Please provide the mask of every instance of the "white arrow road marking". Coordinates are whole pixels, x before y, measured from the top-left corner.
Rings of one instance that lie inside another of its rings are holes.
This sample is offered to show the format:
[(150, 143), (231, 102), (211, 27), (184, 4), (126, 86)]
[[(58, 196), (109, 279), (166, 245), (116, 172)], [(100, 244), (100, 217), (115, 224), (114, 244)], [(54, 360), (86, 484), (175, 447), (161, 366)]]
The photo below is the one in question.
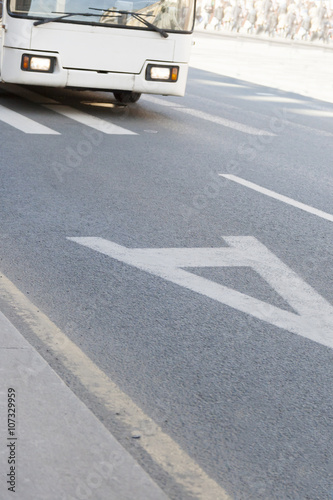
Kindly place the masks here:
[[(230, 247), (212, 248), (179, 248), (145, 249), (129, 249), (102, 238), (94, 237), (76, 237), (67, 239), (162, 278), (213, 299), (223, 304), (267, 322), (273, 325), (304, 337), (326, 346), (333, 348), (333, 307), (312, 288), (254, 237), (240, 236), (238, 237), (223, 237)], [(298, 314), (287, 311), (187, 271), (183, 268), (206, 267), (252, 267)]]
[(320, 210), (315, 208), (292, 199), (286, 196), (282, 195), (241, 178), (231, 174), (219, 174), (220, 176), (228, 179), (270, 197), (278, 200), (295, 207), (312, 214), (327, 220), (333, 222), (333, 215)]
[(35, 121), (23, 115), (1, 105), (0, 106), (0, 121), (4, 122), (13, 127), (27, 134), (33, 134), (56, 135), (60, 135), (58, 132), (38, 123)]

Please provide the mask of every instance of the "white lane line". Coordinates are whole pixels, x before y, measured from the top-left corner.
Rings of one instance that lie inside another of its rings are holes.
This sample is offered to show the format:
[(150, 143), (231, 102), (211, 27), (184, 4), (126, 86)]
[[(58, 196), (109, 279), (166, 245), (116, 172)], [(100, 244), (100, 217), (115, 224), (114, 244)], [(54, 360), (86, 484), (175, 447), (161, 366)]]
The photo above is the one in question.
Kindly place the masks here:
[(122, 127), (118, 126), (94, 116), (74, 108), (67, 106), (59, 104), (45, 104), (43, 106), (53, 111), (82, 124), (89, 127), (93, 128), (103, 133), (111, 135), (138, 135), (138, 134)]
[(256, 95), (245, 95), (239, 96), (239, 99), (250, 101), (259, 101), (266, 102), (264, 101), (279, 103), (287, 103), (285, 104), (295, 103), (303, 105), (306, 105), (306, 101), (299, 99), (291, 98), (283, 96), (280, 96), (272, 94), (257, 93)]
[[(295, 122), (288, 120), (287, 118), (292, 110), (288, 108), (288, 111), (285, 107), (281, 112), (277, 113), (273, 116), (275, 126), (279, 123), (279, 127), (276, 128), (276, 132), (283, 132), (286, 127), (303, 130), (308, 133), (326, 137), (333, 137), (333, 133), (324, 130), (318, 129), (311, 127)], [(272, 121), (272, 115), (267, 115), (263, 113), (256, 111), (247, 111), (247, 116), (255, 119), (258, 118), (258, 119)], [(244, 108), (222, 102), (218, 103), (219, 108), (223, 108), (229, 110), (234, 110), (244, 112)], [(210, 105), (216, 106), (217, 102), (210, 98), (200, 96), (200, 101), (201, 103), (206, 102)], [(199, 98), (197, 94), (186, 93), (187, 97), (191, 97), (197, 99)]]
[(36, 104), (40, 104), (44, 107), (49, 109), (75, 121), (109, 135), (138, 135), (138, 134), (122, 127), (118, 126), (72, 107), (68, 106), (62, 105), (57, 101), (22, 87), (10, 84), (6, 84), (4, 88), (10, 92), (15, 94)]
[(252, 135), (265, 136), (276, 136), (276, 134), (260, 129), (243, 124), (238, 122), (233, 121), (201, 111), (190, 108), (177, 108), (177, 110), (201, 119), (215, 123), (222, 126), (236, 130), (240, 132)]
[(288, 107), (288, 112), (293, 114), (297, 114), (297, 115), (314, 117), (327, 118), (333, 118), (333, 111), (329, 111), (329, 110), (313, 108), (309, 109), (289, 108)]
[(333, 215), (310, 206), (297, 201), (293, 199), (270, 190), (262, 187), (258, 185), (234, 175), (228, 174), (219, 174), (220, 176), (228, 179), (270, 197), (295, 207), (329, 221), (333, 222)]
[(167, 107), (177, 108), (184, 107), (183, 105), (179, 103), (175, 103), (171, 101), (165, 100), (167, 99), (163, 99), (150, 95), (143, 95), (141, 99), (151, 102), (151, 103), (161, 105)]
[(191, 115), (197, 118), (212, 122), (225, 127), (229, 128), (248, 134), (252, 135), (267, 136), (276, 136), (276, 134), (260, 129), (254, 127), (248, 126), (244, 124), (230, 120), (198, 110), (191, 108), (187, 108), (181, 104), (175, 103), (162, 99), (150, 96), (144, 96), (143, 99), (152, 103), (168, 107), (174, 108), (178, 111)]
[(167, 434), (126, 394), (75, 344), (7, 278), (1, 272), (0, 277), (0, 298), (13, 307), (16, 313), (39, 339), (56, 355), (67, 369), (79, 380), (81, 384), (103, 404), (107, 411), (122, 424), (136, 432), (140, 431), (141, 437), (138, 443), (153, 460), (178, 484), (183, 487), (187, 496), (202, 500), (231, 500), (225, 490), (217, 483)]
[[(308, 133), (326, 137), (332, 137), (333, 133), (324, 130), (318, 129), (311, 127), (287, 120), (283, 122), (280, 123), (283, 124), (291, 128), (303, 130)], [(288, 112), (290, 111), (289, 109)]]
[(23, 115), (1, 105), (0, 106), (0, 120), (17, 129), (27, 134), (33, 134), (56, 135), (61, 135), (56, 131), (38, 123), (31, 119), (26, 117)]

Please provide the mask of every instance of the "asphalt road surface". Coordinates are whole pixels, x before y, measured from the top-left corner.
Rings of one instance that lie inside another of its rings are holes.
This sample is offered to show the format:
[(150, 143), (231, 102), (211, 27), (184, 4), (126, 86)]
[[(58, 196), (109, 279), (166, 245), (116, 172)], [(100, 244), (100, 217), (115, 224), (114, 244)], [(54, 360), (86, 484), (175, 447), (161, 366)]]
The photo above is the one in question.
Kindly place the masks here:
[[(191, 68), (186, 97), (180, 98), (146, 96), (132, 106), (117, 105), (111, 94), (61, 90), (25, 89), (8, 85), (0, 88), (1, 164), (0, 270), (12, 285), (2, 284), (1, 310), (170, 499), (321, 499), (333, 499), (333, 436), (332, 432), (333, 344), (333, 177), (332, 172), (333, 104), (219, 74)], [(109, 500), (96, 488), (93, 498)]]

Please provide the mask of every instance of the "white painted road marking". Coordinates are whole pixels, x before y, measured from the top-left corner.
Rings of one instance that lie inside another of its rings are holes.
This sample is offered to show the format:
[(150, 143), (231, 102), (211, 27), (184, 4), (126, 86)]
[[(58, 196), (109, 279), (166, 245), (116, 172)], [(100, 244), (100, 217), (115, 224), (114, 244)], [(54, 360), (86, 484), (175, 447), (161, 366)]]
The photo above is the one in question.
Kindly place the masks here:
[(154, 96), (146, 94), (144, 95), (143, 95), (141, 99), (142, 99), (149, 102), (167, 107), (176, 108), (182, 107), (184, 106), (180, 103), (176, 103), (172, 101)]
[(88, 391), (96, 397), (121, 425), (140, 432), (141, 437), (138, 443), (159, 467), (184, 489), (186, 496), (200, 500), (231, 500), (229, 496), (219, 484), (209, 477), (189, 455), (124, 393), (79, 347), (75, 344), (38, 308), (1, 273), (0, 278), (0, 298), (13, 308), (20, 318), (43, 343), (56, 356), (69, 372), (73, 374)]
[(218, 116), (212, 115), (202, 111), (189, 108), (177, 108), (177, 111), (183, 112), (198, 118), (229, 128), (251, 135), (264, 136), (276, 136), (276, 134), (260, 129), (237, 122), (226, 119)]
[(222, 177), (226, 178), (244, 186), (273, 198), (300, 209), (309, 213), (317, 216), (329, 221), (333, 222), (333, 215), (315, 208), (292, 199), (286, 196), (282, 195), (253, 183), (231, 174), (218, 174)]
[[(43, 106), (78, 122), (85, 125), (96, 129), (105, 134), (128, 135), (139, 135), (134, 132), (101, 119), (74, 108), (62, 105), (56, 100), (49, 98), (27, 89), (11, 84), (6, 84), (5, 88), (10, 92), (21, 97)], [(214, 123), (246, 134), (260, 136), (277, 136), (274, 133), (214, 115), (198, 110), (184, 107), (181, 103), (177, 103), (153, 96), (147, 95), (142, 98), (151, 103), (173, 108), (177, 111), (182, 112), (200, 119)]]
[[(127, 129), (116, 125), (108, 121), (99, 118), (69, 106), (62, 105), (57, 101), (20, 86), (12, 84), (5, 84), (4, 87), (9, 92), (28, 100), (36, 104), (39, 104), (57, 113), (67, 117), (86, 126), (93, 128), (103, 133), (110, 135), (138, 135), (138, 134)], [(58, 134), (57, 132), (53, 132), (54, 134)]]
[(55, 135), (60, 135), (58, 132), (38, 123), (35, 121), (23, 115), (1, 105), (0, 106), (0, 120), (17, 129), (27, 134), (32, 134)]
[(51, 98), (35, 92), (25, 87), (14, 84), (7, 83), (3, 84), (3, 88), (10, 93), (18, 96), (31, 102), (38, 104), (57, 104), (57, 101)]
[[(256, 239), (252, 237), (241, 236), (223, 238), (228, 244), (230, 248), (179, 248), (145, 249), (129, 249), (102, 238), (94, 237), (74, 237), (68, 239), (108, 256), (206, 296), (233, 308), (276, 326), (326, 346), (333, 348), (333, 307), (311, 287)], [(297, 313), (288, 312), (277, 307), (206, 279), (185, 270), (186, 267), (249, 267), (255, 270)]]
[(260, 129), (253, 127), (237, 122), (233, 121), (195, 109), (187, 108), (182, 105), (164, 99), (148, 96), (144, 96), (144, 99), (153, 103), (168, 107), (175, 108), (177, 111), (182, 112), (203, 120), (207, 121), (251, 135), (268, 136), (276, 136), (276, 134)]
[(136, 133), (107, 121), (101, 119), (92, 115), (71, 107), (58, 104), (44, 104), (43, 106), (53, 111), (89, 127), (93, 128), (103, 133), (113, 135), (138, 135)]

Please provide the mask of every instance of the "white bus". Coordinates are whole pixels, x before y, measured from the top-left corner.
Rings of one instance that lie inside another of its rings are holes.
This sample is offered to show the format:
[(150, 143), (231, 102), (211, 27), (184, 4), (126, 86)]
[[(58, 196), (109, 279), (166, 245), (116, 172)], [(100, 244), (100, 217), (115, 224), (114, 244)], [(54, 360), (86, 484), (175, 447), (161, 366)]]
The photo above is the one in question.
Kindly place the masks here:
[(8, 0), (3, 0), (0, 63), (0, 77), (2, 82), (28, 85), (111, 91), (119, 102), (136, 102), (143, 93), (183, 96), (185, 91), (194, 20), (195, 0)]

